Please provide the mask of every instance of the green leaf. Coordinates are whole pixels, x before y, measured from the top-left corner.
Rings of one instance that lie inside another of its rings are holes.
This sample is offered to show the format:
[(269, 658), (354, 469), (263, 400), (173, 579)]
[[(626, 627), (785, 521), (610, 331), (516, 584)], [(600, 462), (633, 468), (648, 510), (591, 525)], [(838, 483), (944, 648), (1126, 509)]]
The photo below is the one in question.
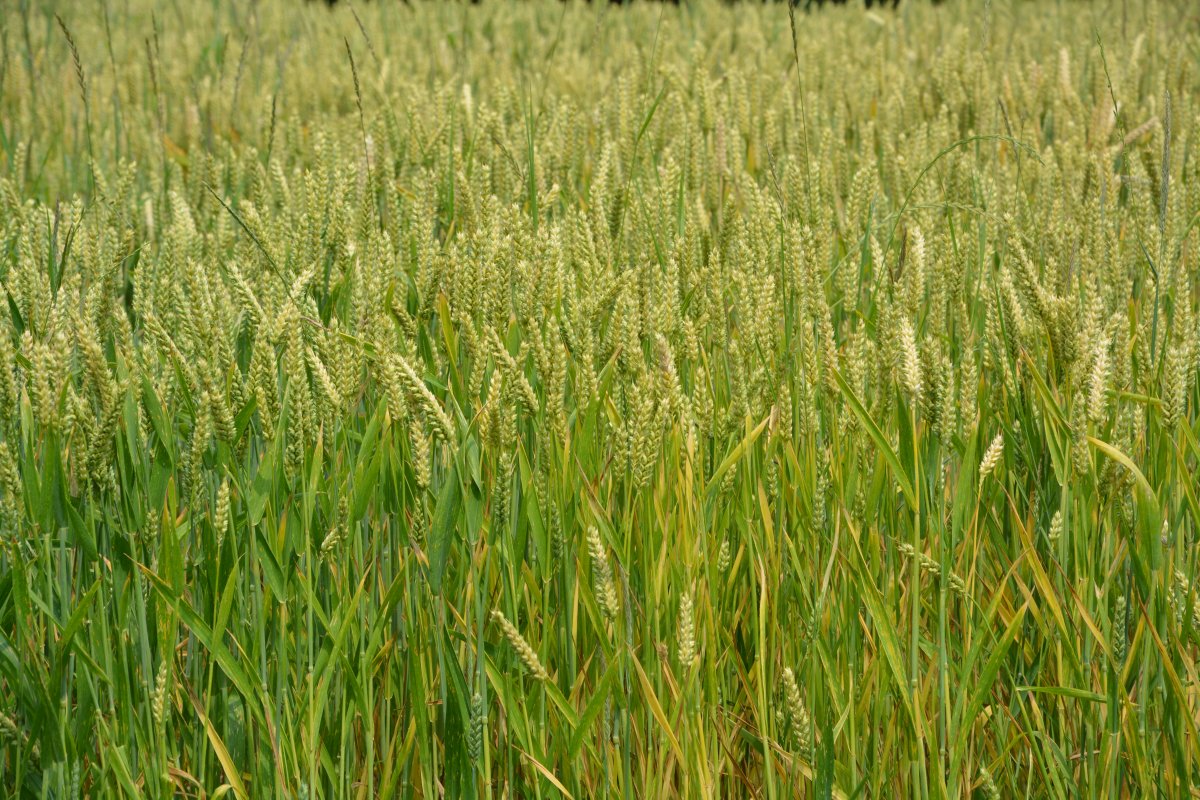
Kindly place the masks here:
[(265, 722), (259, 696), (254, 688), (257, 684), (239, 658), (226, 647), (222, 639), (215, 636), (210, 628), (188, 603), (184, 602), (163, 579), (147, 568), (139, 565), (142, 572), (150, 581), (152, 586), (159, 595), (179, 616), (184, 625), (191, 630), (201, 644), (210, 652), (232, 684), (242, 695), (255, 718), (261, 723)]
[[(248, 494), (247, 503), (247, 513), (249, 526), (257, 526), (262, 519), (266, 505), (271, 495), (274, 486), (279, 447), (273, 444), (267, 450), (260, 462)], [(276, 442), (280, 441), (281, 437), (277, 437)]]
[(456, 536), (458, 518), (462, 499), (461, 487), (456, 464), (451, 459), (435, 507), (430, 535), (430, 561), (429, 580), (431, 589), (435, 595), (441, 595), (442, 581), (452, 542)]
[(708, 480), (706, 490), (706, 501), (710, 503), (714, 500), (719, 491), (722, 479), (727, 472), (742, 458), (766, 428), (770, 418), (766, 417), (756, 427), (749, 431), (746, 435), (721, 462)]
[(213, 749), (229, 783), (239, 800), (249, 800), (249, 794), (242, 780), (237, 767), (221, 737), (205, 712), (199, 700), (189, 688), (188, 694)]
[(1107, 703), (1106, 697), (1102, 694), (1072, 687), (1040, 686), (1015, 686), (1014, 691), (1028, 692), (1067, 697), (1094, 702)]
[(378, 447), (386, 407), (386, 403), (381, 401), (368, 424), (363, 436), (357, 459), (353, 477), (353, 493), (350, 508), (350, 524), (356, 523), (363, 518), (369, 501), (374, 495), (379, 472), (385, 450)]
[(990, 648), (990, 655), (981, 672), (974, 680), (973, 689), (961, 720), (964, 725), (971, 725), (982, 707), (985, 700), (991, 691), (1005, 657), (1023, 622), (1028, 606), (1022, 606), (1011, 620), (999, 642)]
[[(1141, 542), (1140, 555), (1149, 554), (1148, 562), (1151, 569), (1159, 569), (1163, 550), (1158, 541), (1162, 524), (1160, 506), (1157, 496), (1139, 467), (1124, 453), (1112, 445), (1088, 435), (1088, 441), (1099, 450), (1128, 469), (1135, 479), (1135, 490), (1138, 524)], [(1149, 579), (1143, 575), (1144, 581)]]
[(284, 572), (272, 546), (261, 527), (255, 527), (254, 534), (258, 546), (255, 551), (257, 558), (258, 564), (262, 569), (268, 585), (272, 592), (281, 600), (286, 597), (286, 584)]
[(851, 566), (855, 574), (855, 584), (858, 588), (858, 596), (867, 608), (878, 636), (879, 644), (896, 686), (896, 693), (900, 697), (907, 715), (915, 730), (918, 723), (909, 689), (899, 636), (894, 623), (894, 615), (885, 607), (883, 599), (867, 570), (858, 542), (859, 537), (855, 536), (847, 549), (851, 556)]
[(911, 509), (915, 511), (917, 507), (916, 494), (912, 480), (901, 464), (900, 459), (881, 430), (869, 414), (839, 371), (834, 368), (833, 372), (836, 381), (851, 409), (864, 427), (874, 443), (889, 465)]
[(619, 674), (619, 659), (612, 659), (605, 673), (597, 684), (572, 733), (569, 741), (566, 760), (572, 762), (577, 758), (585, 742), (591, 727), (603, 709), (607, 698)]
[(64, 504), (68, 519), (68, 524), (72, 539), (76, 545), (82, 548), (89, 558), (96, 559), (98, 555), (96, 540), (92, 527), (80, 514), (73, 504), (69, 501)]
[(533, 537), (542, 581), (548, 580), (550, 574), (551, 560), (549, 535), (546, 528), (540, 504), (542, 500), (549, 502), (550, 498), (541, 498), (537, 492), (532, 470), (523, 448), (518, 450), (518, 466), (521, 483), (521, 506), (529, 523), (529, 532)]

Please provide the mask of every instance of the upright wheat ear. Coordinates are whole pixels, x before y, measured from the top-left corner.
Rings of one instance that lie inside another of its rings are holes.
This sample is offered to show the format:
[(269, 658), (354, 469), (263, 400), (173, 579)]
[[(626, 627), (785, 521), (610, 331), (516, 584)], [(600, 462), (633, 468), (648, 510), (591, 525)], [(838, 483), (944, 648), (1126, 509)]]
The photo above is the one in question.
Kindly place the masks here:
[(989, 476), (997, 467), (1003, 454), (1004, 446), (1004, 440), (1003, 433), (998, 433), (985, 452), (979, 466), (979, 476), (981, 482)]
[(696, 648), (693, 597), (690, 589), (685, 591), (680, 601), (678, 623), (678, 649), (680, 664), (685, 669), (690, 669), (696, 657)]
[(217, 549), (220, 550), (229, 524), (231, 509), (230, 481), (226, 480), (221, 483), (218, 493), (213, 520), (213, 525), (216, 536)]
[(593, 590), (600, 608), (609, 619), (615, 619), (619, 611), (619, 605), (617, 592), (606, 552), (598, 531), (595, 526), (590, 526), (587, 535), (589, 551), (592, 563)]
[(922, 379), (915, 334), (911, 323), (906, 320), (901, 323), (900, 334), (900, 344), (902, 359), (901, 369), (904, 387), (913, 402), (918, 403), (922, 396)]
[(812, 747), (811, 728), (812, 724), (808, 711), (804, 703), (800, 688), (792, 668), (784, 668), (783, 675), (784, 692), (794, 745), (797, 753), (805, 757), (810, 757)]
[(1001, 795), (990, 771), (986, 767), (980, 766), (979, 773), (980, 785), (987, 800), (1000, 800)]
[(1111, 642), (1114, 660), (1119, 670), (1123, 669), (1127, 651), (1127, 602), (1124, 594), (1119, 594), (1114, 605)]

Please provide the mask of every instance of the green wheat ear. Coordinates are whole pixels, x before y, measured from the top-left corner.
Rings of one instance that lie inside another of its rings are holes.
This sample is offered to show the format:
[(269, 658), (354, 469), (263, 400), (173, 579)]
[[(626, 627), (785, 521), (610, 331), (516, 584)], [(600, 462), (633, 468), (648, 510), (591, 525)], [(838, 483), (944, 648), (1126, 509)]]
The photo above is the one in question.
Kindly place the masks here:
[(500, 628), (504, 636), (517, 653), (529, 673), (535, 678), (541, 681), (548, 681), (550, 677), (534, 650), (509, 620), (498, 610), (494, 610), (490, 613), (492, 619)]
[(985, 797), (989, 800), (999, 800), (1001, 794), (996, 784), (990, 771), (985, 767), (979, 767), (979, 779), (981, 787)]
[(1123, 594), (1118, 596), (1113, 608), (1113, 629), (1111, 645), (1114, 659), (1119, 669), (1123, 668), (1127, 652), (1127, 601)]
[(811, 718), (804, 703), (802, 694), (793, 670), (789, 667), (784, 669), (783, 674), (784, 693), (789, 721), (791, 727), (793, 743), (798, 753), (806, 758), (811, 756), (812, 747)]
[(592, 582), (597, 601), (605, 615), (611, 619), (615, 619), (619, 612), (619, 601), (607, 553), (596, 526), (589, 526), (587, 533), (587, 538), (589, 553), (592, 560)]
[(678, 626), (677, 636), (679, 660), (683, 669), (690, 669), (696, 658), (696, 644), (693, 596), (691, 590), (686, 590), (679, 601)]
[(982, 458), (979, 465), (979, 477), (981, 482), (994, 472), (1003, 455), (1005, 441), (1002, 433), (998, 433), (989, 445)]

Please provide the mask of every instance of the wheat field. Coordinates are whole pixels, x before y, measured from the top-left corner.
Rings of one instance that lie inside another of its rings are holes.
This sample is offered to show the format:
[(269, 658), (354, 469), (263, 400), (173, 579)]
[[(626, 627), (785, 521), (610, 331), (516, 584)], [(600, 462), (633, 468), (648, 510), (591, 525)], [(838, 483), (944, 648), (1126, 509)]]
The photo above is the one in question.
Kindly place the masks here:
[(39, 2), (10, 0), (0, 22), (0, 797), (23, 798), (1042, 798), (1188, 797), (1200, 793), (1200, 151), (1200, 15), (1186, 2), (907, 1), (896, 11), (728, 3), (428, 2)]

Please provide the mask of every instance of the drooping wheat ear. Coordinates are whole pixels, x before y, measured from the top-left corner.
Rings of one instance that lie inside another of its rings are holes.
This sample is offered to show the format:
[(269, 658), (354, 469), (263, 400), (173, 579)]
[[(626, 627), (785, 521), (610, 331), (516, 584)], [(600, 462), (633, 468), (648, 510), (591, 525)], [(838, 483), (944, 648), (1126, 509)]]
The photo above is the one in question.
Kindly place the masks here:
[(417, 400), (421, 412), (426, 422), (432, 429), (433, 436), (448, 445), (453, 445), (455, 441), (453, 424), (448, 414), (411, 365), (403, 356), (396, 355), (395, 359), (407, 388), (409, 395)]
[(503, 366), (507, 377), (516, 393), (516, 398), (531, 416), (537, 416), (539, 409), (539, 403), (536, 393), (518, 362), (509, 352), (497, 333), (493, 329), (490, 334), (494, 354)]
[(619, 611), (619, 601), (606, 550), (596, 527), (591, 525), (587, 532), (588, 547), (592, 563), (592, 570), (593, 588), (598, 604), (603, 612), (610, 620), (616, 618)]
[(999, 463), (1003, 454), (1004, 446), (1004, 441), (1003, 432), (997, 434), (987, 449), (980, 463), (979, 472), (981, 482), (987, 478), (995, 469)]
[(305, 347), (305, 359), (316, 380), (317, 385), (330, 408), (337, 410), (342, 406), (342, 399), (334, 381), (320, 355), (311, 347)]
[(502, 633), (516, 651), (519, 657), (529, 673), (535, 678), (541, 681), (548, 681), (550, 677), (534, 650), (511, 622), (498, 610), (492, 610), (491, 615), (492, 620), (501, 628)]
[(912, 544), (904, 542), (898, 545), (898, 550), (907, 558), (915, 558), (918, 560), (920, 569), (934, 577), (940, 576), (941, 570), (939, 563), (937, 561), (923, 553), (918, 553), (915, 549)]

